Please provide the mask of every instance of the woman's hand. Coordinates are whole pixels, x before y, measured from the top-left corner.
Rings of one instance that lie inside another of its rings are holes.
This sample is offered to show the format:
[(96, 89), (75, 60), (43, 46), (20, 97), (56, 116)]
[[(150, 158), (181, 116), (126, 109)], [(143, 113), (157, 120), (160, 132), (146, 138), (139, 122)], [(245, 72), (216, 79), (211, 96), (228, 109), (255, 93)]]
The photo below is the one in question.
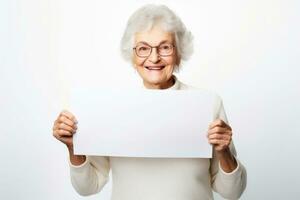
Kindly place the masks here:
[(68, 111), (66, 110), (65, 110), (61, 112), (55, 121), (53, 127), (53, 136), (57, 139), (65, 144), (68, 148), (69, 149), (73, 149), (73, 136), (76, 132), (77, 128), (77, 123), (78, 123), (74, 115)]
[(53, 127), (53, 136), (60, 141), (64, 143), (67, 147), (69, 151), (70, 160), (73, 165), (80, 165), (85, 162), (87, 156), (83, 155), (74, 155), (73, 148), (73, 136), (76, 132), (77, 128), (77, 124), (78, 122), (75, 117), (72, 113), (66, 110), (63, 110), (59, 115), (55, 121)]
[(217, 119), (210, 124), (207, 137), (208, 137), (208, 139), (209, 143), (213, 145), (217, 156), (220, 162), (220, 164), (223, 170), (224, 171), (228, 173), (232, 172), (233, 170), (237, 168), (237, 163), (235, 159), (230, 150), (229, 146), (231, 142), (232, 138), (232, 130), (230, 126), (228, 125), (223, 121), (219, 119)]
[(223, 121), (219, 119), (218, 119), (214, 121), (209, 125), (208, 135), (207, 133), (207, 135), (209, 143), (212, 144), (217, 152), (224, 152), (229, 149), (229, 146), (232, 139), (232, 130), (230, 126), (228, 125)]

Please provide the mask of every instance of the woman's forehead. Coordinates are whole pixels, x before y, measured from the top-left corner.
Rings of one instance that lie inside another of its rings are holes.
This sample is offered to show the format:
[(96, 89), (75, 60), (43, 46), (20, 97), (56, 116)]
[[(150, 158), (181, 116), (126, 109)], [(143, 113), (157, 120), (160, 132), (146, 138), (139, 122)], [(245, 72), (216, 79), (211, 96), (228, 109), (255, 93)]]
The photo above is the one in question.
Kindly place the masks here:
[(168, 42), (173, 43), (174, 41), (174, 34), (170, 32), (168, 32), (157, 26), (156, 26), (151, 29), (147, 31), (145, 31), (137, 32), (135, 35), (135, 44), (140, 42), (144, 42), (153, 45), (158, 45), (163, 42)]

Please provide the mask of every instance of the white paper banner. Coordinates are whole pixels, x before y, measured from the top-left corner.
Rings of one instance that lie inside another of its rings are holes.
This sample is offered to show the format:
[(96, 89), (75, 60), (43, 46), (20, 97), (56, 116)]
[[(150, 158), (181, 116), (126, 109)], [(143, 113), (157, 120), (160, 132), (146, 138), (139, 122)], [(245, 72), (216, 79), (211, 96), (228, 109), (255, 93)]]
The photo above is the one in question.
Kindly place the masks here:
[(75, 154), (86, 155), (140, 157), (169, 157), (184, 158), (189, 157), (212, 158), (212, 148), (208, 141), (206, 136), (209, 125), (213, 118), (213, 108), (214, 96), (210, 93), (200, 90), (123, 90), (93, 89), (78, 89), (71, 92), (71, 112), (75, 115), (78, 120), (78, 128), (77, 132), (74, 136), (74, 150)]

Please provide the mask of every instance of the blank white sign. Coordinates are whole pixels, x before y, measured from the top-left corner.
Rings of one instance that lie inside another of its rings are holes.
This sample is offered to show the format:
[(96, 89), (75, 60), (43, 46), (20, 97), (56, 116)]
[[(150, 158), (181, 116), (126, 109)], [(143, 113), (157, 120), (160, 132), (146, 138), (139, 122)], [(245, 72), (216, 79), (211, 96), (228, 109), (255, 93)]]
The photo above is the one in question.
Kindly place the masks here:
[(205, 91), (199, 90), (127, 90), (87, 89), (78, 89), (71, 92), (71, 111), (76, 117), (78, 121), (78, 128), (77, 132), (74, 136), (74, 150), (75, 154), (86, 155), (140, 157), (190, 157), (211, 158), (212, 154), (212, 149), (208, 141), (206, 136), (209, 125), (213, 119), (213, 95)]

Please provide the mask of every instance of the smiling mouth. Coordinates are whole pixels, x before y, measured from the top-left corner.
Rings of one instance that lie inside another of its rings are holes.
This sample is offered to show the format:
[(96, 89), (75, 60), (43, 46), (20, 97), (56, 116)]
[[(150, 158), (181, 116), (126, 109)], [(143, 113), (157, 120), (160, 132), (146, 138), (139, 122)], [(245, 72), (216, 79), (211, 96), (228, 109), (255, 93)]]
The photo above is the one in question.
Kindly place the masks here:
[(165, 66), (145, 66), (145, 68), (147, 68), (149, 70), (154, 70), (158, 71), (163, 69)]

